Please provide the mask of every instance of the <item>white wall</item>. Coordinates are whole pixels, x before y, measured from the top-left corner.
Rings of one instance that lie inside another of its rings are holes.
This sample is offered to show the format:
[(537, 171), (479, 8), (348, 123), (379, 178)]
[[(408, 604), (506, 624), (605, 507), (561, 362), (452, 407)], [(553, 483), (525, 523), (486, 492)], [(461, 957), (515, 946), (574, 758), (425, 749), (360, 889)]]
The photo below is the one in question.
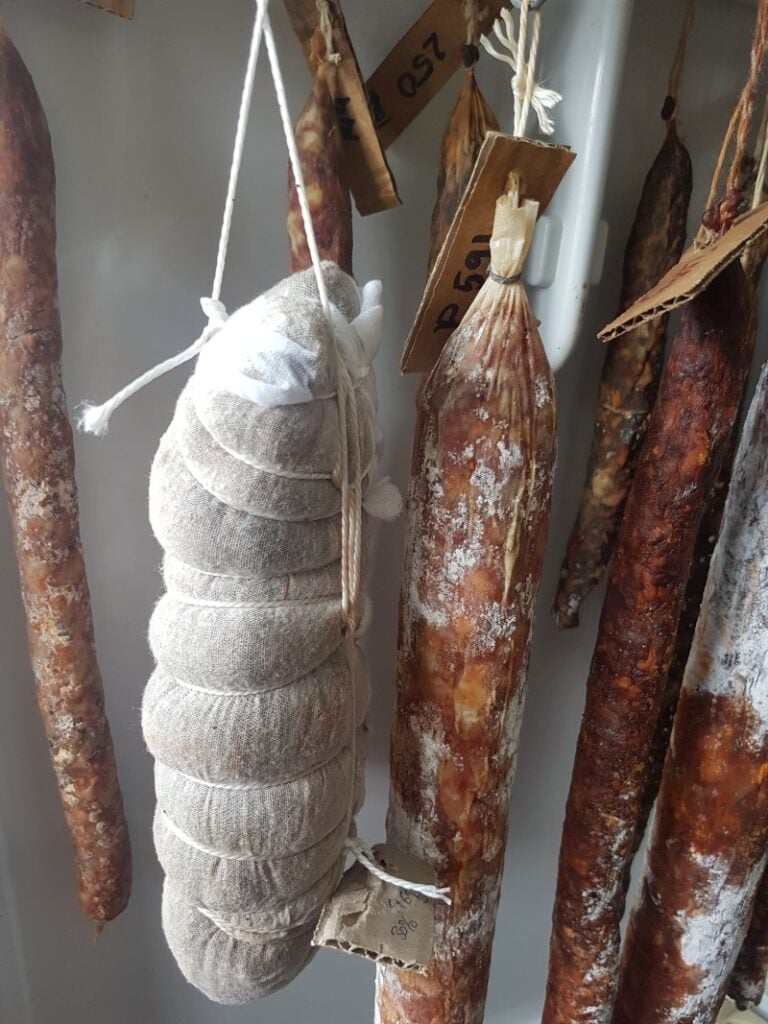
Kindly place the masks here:
[[(211, 1024), (215, 1021), (336, 1024), (372, 1019), (373, 969), (362, 961), (323, 951), (292, 986), (254, 1008), (216, 1008), (183, 981), (165, 945), (159, 923), (160, 872), (151, 844), (152, 772), (140, 735), (138, 707), (151, 666), (145, 627), (160, 586), (157, 549), (146, 520), (146, 494), (149, 463), (185, 374), (180, 370), (149, 388), (117, 415), (107, 440), (77, 438), (83, 531), (107, 698), (135, 852), (135, 888), (129, 908), (95, 944), (74, 902), (70, 852), (33, 696), (7, 520), (0, 520), (0, 641), (4, 683), (0, 692), (0, 1005), (1, 1024), (79, 1024), (96, 1020), (119, 1024)], [(66, 385), (71, 405), (84, 397), (101, 400), (149, 365), (187, 345), (202, 325), (197, 297), (208, 293), (251, 13), (251, 0), (137, 0), (138, 18), (130, 25), (71, 0), (17, 0), (4, 4), (4, 17), (37, 82), (50, 121), (58, 167), (59, 243)], [(581, 482), (601, 353), (593, 332), (614, 310), (621, 250), (641, 182), (662, 135), (658, 115), (682, 2), (647, 0), (638, 5), (623, 86), (606, 212), (611, 229), (604, 282), (588, 308), (580, 346), (559, 375), (561, 442), (550, 551), (542, 591), (490, 994), (488, 1021), (528, 1024), (541, 1001), (560, 826), (596, 621), (597, 601), (591, 600), (578, 632), (558, 634), (547, 615), (556, 575)], [(378, 369), (389, 473), (406, 483), (415, 381), (398, 375), (399, 350), (420, 294), (439, 139), (455, 89), (452, 84), (392, 149), (390, 159), (406, 204), (402, 209), (356, 222), (356, 267), (359, 278), (382, 277), (386, 296), (385, 334)], [(261, 68), (224, 296), (232, 309), (283, 275), (286, 264), (283, 217), (286, 163), (270, 86)], [(690, 51), (701, 69), (683, 95), (684, 122), (697, 161), (697, 195), (703, 193), (718, 135), (724, 127), (745, 49), (749, 9), (720, 0), (703, 0)], [(377, 615), (369, 646), (376, 681), (366, 807), (360, 829), (371, 841), (383, 837), (401, 529), (383, 530), (372, 572)], [(552, 0), (546, 9), (550, 84), (565, 91), (558, 138), (578, 146), (587, 118), (577, 83), (598, 57), (587, 45), (571, 46), (576, 22), (588, 36), (602, 0), (579, 7), (579, 0)], [(423, 6), (406, 0), (346, 0), (347, 17), (363, 68), (372, 69)], [(290, 79), (292, 109), (298, 112), (307, 89), (306, 71), (279, 5), (274, 4), (278, 41)], [(506, 86), (485, 62), (491, 97), (501, 104)], [(533, 295), (547, 334), (546, 305), (558, 297)]]

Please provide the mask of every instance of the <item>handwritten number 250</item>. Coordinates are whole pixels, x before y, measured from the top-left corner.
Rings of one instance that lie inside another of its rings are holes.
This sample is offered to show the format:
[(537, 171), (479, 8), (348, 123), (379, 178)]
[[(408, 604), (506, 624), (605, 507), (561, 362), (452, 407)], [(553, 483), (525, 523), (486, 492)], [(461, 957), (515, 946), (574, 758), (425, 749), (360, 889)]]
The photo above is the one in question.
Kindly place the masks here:
[[(411, 66), (414, 72), (408, 71), (404, 72), (397, 78), (397, 87), (400, 94), (407, 98), (413, 98), (421, 86), (427, 81), (434, 71), (434, 62), (427, 54), (431, 51), (435, 61), (441, 61), (445, 59), (446, 53), (440, 49), (437, 34), (433, 31), (421, 46), (421, 52), (411, 59)], [(418, 71), (418, 75), (413, 73)]]

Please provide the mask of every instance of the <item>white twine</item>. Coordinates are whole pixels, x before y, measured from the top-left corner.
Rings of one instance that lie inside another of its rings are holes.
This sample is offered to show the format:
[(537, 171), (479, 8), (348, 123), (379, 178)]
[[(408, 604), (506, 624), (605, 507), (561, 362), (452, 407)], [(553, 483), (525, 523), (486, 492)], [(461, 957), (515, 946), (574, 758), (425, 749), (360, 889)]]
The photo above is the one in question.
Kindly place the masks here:
[[(540, 42), (541, 22), (541, 9), (532, 10), (530, 0), (522, 0), (520, 7), (519, 27), (516, 31), (513, 11), (504, 8), (493, 26), (493, 32), (502, 47), (502, 51), (496, 50), (487, 36), (481, 36), (480, 43), (489, 55), (510, 67), (513, 71), (511, 82), (514, 100), (514, 110), (513, 135), (524, 138), (531, 106), (536, 114), (539, 130), (547, 136), (554, 132), (554, 123), (548, 112), (561, 101), (562, 95), (553, 90), (545, 88), (534, 80)], [(529, 9), (532, 15), (532, 28), (527, 56)]]
[(430, 899), (441, 901), (451, 906), (450, 890), (448, 887), (438, 887), (434, 885), (414, 882), (391, 874), (385, 870), (377, 863), (373, 850), (366, 844), (355, 837), (349, 836), (345, 842), (345, 846), (349, 853), (373, 875), (383, 881), (399, 888), (414, 892)]
[(211, 339), (216, 335), (228, 318), (226, 309), (220, 297), (231, 232), (234, 204), (244, 151), (245, 140), (251, 105), (258, 57), (260, 51), (269, 0), (263, 0), (258, 9), (254, 24), (239, 110), (227, 191), (218, 247), (216, 264), (210, 298), (204, 296), (200, 301), (208, 322), (201, 334), (192, 345), (142, 374), (101, 405), (84, 402), (77, 409), (76, 422), (81, 431), (99, 436), (107, 434), (111, 416), (123, 403), (154, 380), (197, 356)]
[[(341, 546), (342, 610), (347, 626), (346, 642), (350, 647), (354, 642), (362, 563), (362, 488), (358, 410), (353, 384), (337, 344), (336, 349), (337, 383), (337, 399), (339, 411), (340, 441), (339, 463), (342, 504), (342, 542)], [(326, 288), (310, 210), (306, 197), (303, 174), (292, 130), (281, 70), (269, 19), (265, 23), (265, 39), (279, 108), (308, 246), (323, 308), (329, 328), (335, 334), (332, 314)], [(355, 858), (377, 877), (394, 885), (451, 903), (447, 891), (398, 878), (383, 871), (375, 861), (369, 848), (358, 839), (348, 836), (345, 845)], [(356, 728), (354, 726), (350, 744), (354, 777), (357, 758)], [(354, 816), (355, 788), (354, 783), (351, 787), (348, 815), (350, 829)], [(357, 721), (356, 689), (353, 683), (351, 695), (353, 724)], [(347, 651), (352, 665), (351, 651)]]

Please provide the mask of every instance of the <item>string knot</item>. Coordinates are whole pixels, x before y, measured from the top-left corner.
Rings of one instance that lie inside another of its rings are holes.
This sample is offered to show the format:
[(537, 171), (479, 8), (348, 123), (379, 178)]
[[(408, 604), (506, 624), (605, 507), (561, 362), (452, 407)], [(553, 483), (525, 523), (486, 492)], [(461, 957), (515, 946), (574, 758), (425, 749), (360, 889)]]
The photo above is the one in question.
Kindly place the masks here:
[(228, 319), (228, 314), (225, 306), (220, 300), (207, 297), (201, 297), (200, 302), (202, 310), (208, 321), (209, 326), (216, 329), (220, 329)]
[(479, 49), (477, 45), (471, 43), (467, 43), (462, 48), (462, 60), (464, 68), (470, 68), (478, 62), (479, 58)]
[(371, 848), (356, 837), (349, 836), (345, 842), (345, 846), (349, 853), (371, 873), (382, 881), (400, 888), (417, 893), (429, 899), (441, 901), (450, 906), (452, 902), (449, 888), (415, 882), (390, 874), (376, 861), (374, 852)]

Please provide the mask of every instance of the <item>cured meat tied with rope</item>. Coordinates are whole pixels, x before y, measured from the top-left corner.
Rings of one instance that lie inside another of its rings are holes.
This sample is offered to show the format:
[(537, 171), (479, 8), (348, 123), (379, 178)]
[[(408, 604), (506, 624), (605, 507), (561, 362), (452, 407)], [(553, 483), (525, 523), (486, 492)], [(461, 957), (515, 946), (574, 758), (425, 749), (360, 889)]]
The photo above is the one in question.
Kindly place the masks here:
[(756, 890), (768, 857), (768, 677), (764, 671), (768, 641), (768, 449), (768, 370), (764, 367), (745, 426), (683, 686), (663, 778), (641, 892), (629, 922), (613, 1024), (635, 1024), (638, 1020), (682, 1024), (712, 1024), (717, 1016), (729, 976), (748, 925)]
[(123, 911), (131, 890), (131, 851), (97, 661), (91, 607), (80, 536), (73, 441), (61, 376), (62, 341), (57, 289), (54, 163), (47, 124), (34, 84), (10, 38), (0, 29), (0, 280), (0, 451), (27, 622), (28, 646), (37, 688), (37, 697), (75, 855), (80, 907), (86, 916), (101, 924)]
[[(613, 341), (607, 349), (599, 388), (596, 417), (586, 480), (577, 517), (567, 546), (553, 612), (557, 625), (566, 629), (578, 625), (580, 604), (604, 574), (612, 552), (632, 478), (658, 388), (666, 340), (668, 318), (663, 316), (639, 325)], [(675, 118), (668, 120), (665, 140), (645, 180), (641, 198), (625, 252), (619, 309), (624, 310), (653, 286), (676, 263), (683, 251), (692, 181), (690, 155), (678, 137)]]
[[(533, 611), (547, 534), (555, 451), (555, 389), (535, 320), (521, 283), (499, 283), (492, 273), (442, 353), (420, 397), (408, 504), (406, 551), (400, 607), (396, 715), (392, 738), (388, 840), (429, 862), (452, 897), (451, 907), (436, 906), (435, 956), (426, 976), (380, 965), (377, 978), (377, 1009), (379, 1024), (478, 1024), (482, 1021), (506, 841), (508, 800), (513, 778), (525, 693)], [(498, 200), (491, 247), (492, 271), (506, 279), (519, 276), (535, 225), (537, 203), (519, 205), (516, 190)]]
[(744, 273), (739, 264), (731, 264), (688, 305), (670, 351), (618, 538), (587, 685), (587, 699), (577, 749), (561, 845), (544, 1024), (604, 1022), (614, 998), (619, 945), (619, 932), (648, 766), (649, 753), (664, 694), (693, 549), (704, 508), (725, 456), (749, 368), (750, 293)]

